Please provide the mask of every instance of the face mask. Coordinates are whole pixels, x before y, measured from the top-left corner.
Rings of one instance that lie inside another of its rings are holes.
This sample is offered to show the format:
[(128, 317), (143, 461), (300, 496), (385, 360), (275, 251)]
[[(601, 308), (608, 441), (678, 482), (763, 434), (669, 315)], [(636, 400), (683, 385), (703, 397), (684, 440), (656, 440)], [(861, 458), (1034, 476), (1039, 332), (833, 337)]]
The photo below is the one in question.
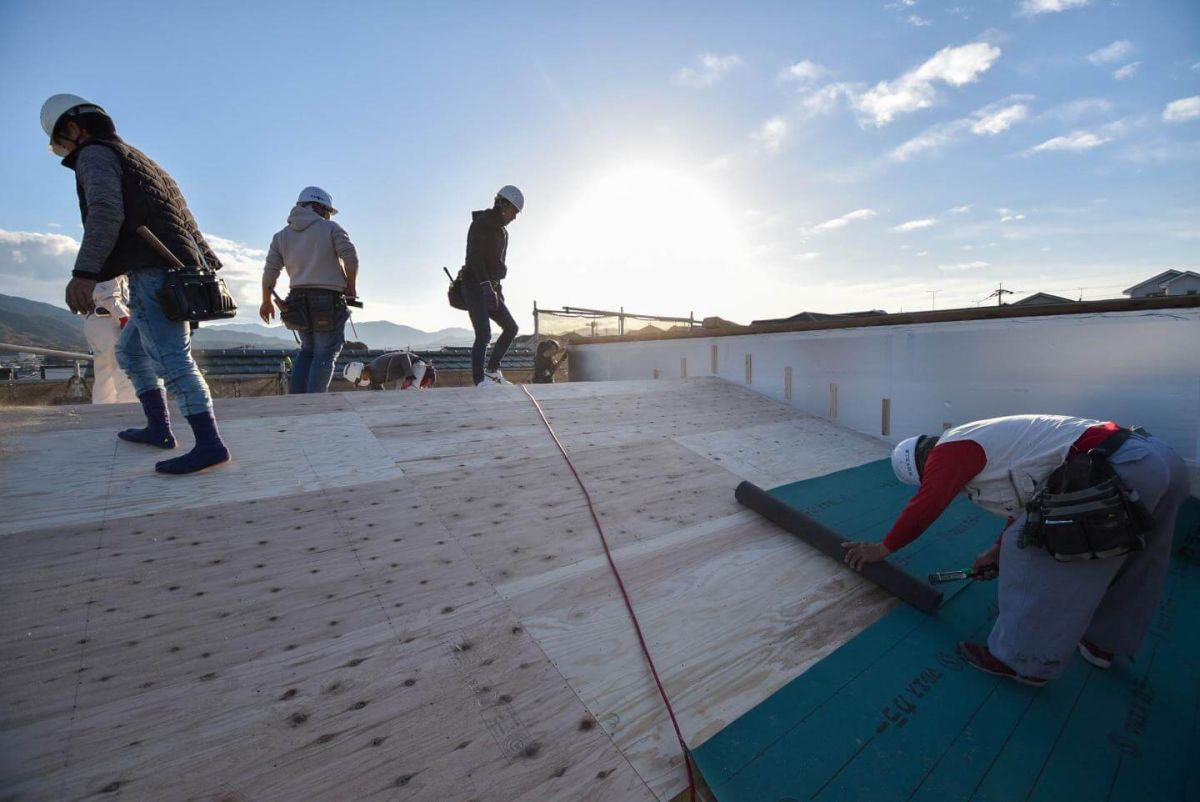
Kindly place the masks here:
[(64, 158), (68, 156), (70, 152), (56, 142), (55, 140), (49, 144), (49, 149), (52, 154), (60, 158)]

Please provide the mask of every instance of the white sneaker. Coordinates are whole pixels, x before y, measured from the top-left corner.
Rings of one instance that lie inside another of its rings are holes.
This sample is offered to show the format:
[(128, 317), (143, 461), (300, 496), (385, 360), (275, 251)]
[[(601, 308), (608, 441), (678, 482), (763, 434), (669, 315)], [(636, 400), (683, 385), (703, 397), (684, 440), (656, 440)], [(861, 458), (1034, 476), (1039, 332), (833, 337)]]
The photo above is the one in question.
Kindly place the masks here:
[(498, 369), (495, 371), (484, 371), (485, 380), (490, 380), (496, 384), (507, 385), (513, 384), (503, 376), (502, 370)]
[(482, 380), (475, 385), (478, 388), (486, 388), (496, 386), (496, 382), (490, 379), (486, 378)]

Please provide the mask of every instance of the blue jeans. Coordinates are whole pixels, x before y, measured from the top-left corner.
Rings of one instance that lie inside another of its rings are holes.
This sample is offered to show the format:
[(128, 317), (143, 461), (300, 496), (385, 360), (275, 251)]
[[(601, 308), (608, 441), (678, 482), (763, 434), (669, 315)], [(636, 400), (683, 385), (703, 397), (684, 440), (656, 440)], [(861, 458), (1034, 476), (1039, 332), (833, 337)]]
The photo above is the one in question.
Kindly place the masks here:
[(208, 386), (191, 355), (191, 330), (188, 321), (168, 321), (155, 294), (165, 282), (165, 272), (157, 269), (143, 269), (129, 272), (131, 316), (116, 345), (117, 360), (139, 395), (146, 391), (166, 387), (174, 396), (183, 414), (187, 416), (213, 410)]
[(300, 350), (293, 362), (292, 372), (288, 394), (323, 393), (327, 391), (334, 371), (335, 363), (344, 345), (344, 329), (345, 325), (344, 321), (332, 332), (297, 331), (301, 344)]

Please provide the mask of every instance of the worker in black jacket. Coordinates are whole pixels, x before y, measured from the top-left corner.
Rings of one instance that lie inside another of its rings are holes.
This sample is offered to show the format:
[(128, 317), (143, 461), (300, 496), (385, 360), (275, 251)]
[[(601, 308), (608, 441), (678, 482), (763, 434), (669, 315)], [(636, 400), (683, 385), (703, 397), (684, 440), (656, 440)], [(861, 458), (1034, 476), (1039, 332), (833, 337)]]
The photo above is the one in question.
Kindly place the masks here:
[[(512, 384), (503, 377), (501, 362), (518, 331), (518, 326), (505, 305), (500, 283), (508, 275), (505, 262), (508, 240), (506, 226), (514, 220), (524, 207), (524, 196), (516, 186), (506, 185), (498, 191), (492, 208), (473, 212), (467, 239), (465, 263), (459, 274), (461, 291), (475, 334), (472, 350), (472, 377), (476, 386), (485, 387), (495, 384)], [(493, 349), (491, 357), (485, 370), (484, 359), (491, 336), (490, 319), (501, 326), (502, 332)]]

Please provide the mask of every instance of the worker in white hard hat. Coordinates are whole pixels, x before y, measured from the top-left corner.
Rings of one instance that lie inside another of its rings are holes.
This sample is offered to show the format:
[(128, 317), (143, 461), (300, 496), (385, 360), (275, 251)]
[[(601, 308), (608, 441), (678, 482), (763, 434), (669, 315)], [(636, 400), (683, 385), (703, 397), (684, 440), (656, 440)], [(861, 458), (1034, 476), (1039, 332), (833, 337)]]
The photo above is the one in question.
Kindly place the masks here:
[(319, 187), (309, 186), (301, 191), (289, 215), (287, 225), (273, 236), (263, 271), (260, 316), (265, 323), (273, 318), (275, 311), (272, 299), (279, 276), (285, 268), (289, 279), (289, 293), (281, 308), (281, 319), (300, 339), (300, 349), (294, 361), (289, 388), (289, 394), (326, 393), (334, 372), (335, 364), (345, 342), (344, 331), (350, 316), (346, 300), (357, 296), (356, 284), (359, 265), (357, 252), (346, 231), (331, 219), (337, 212), (329, 193)]
[(343, 371), (343, 378), (356, 386), (376, 390), (385, 390), (388, 385), (397, 386), (401, 390), (429, 389), (436, 384), (436, 369), (434, 365), (427, 363), (416, 354), (409, 352), (393, 352), (381, 355), (368, 364), (356, 361), (348, 364)]
[(176, 441), (170, 422), (165, 389), (170, 390), (193, 431), (196, 445), (187, 454), (155, 463), (158, 473), (191, 474), (228, 462), (231, 456), (217, 429), (209, 389), (190, 352), (190, 323), (168, 319), (158, 293), (165, 286), (168, 261), (136, 232), (143, 225), (182, 263), (220, 269), (221, 263), (204, 238), (176, 182), (158, 164), (117, 135), (114, 121), (102, 107), (76, 95), (56, 94), (45, 101), (40, 116), (53, 153), (63, 158), (62, 165), (73, 171), (83, 224), (83, 235), (66, 295), (67, 306), (76, 314), (94, 313), (96, 284), (127, 275), (129, 282), (130, 316), (115, 347), (118, 362), (133, 385), (147, 418), (147, 426), (118, 432), (120, 439), (161, 449), (175, 449)]
[(118, 364), (116, 346), (122, 331), (130, 319), (128, 280), (126, 276), (122, 275), (110, 280), (97, 282), (93, 292), (94, 310), (85, 318), (84, 333), (93, 355), (93, 383), (91, 395), (93, 404), (131, 403), (138, 401), (137, 393), (128, 377)]
[[(507, 273), (506, 257), (508, 241), (507, 227), (523, 210), (525, 198), (516, 186), (506, 185), (497, 192), (491, 209), (474, 211), (467, 238), (465, 265), (461, 268), (457, 281), (475, 333), (472, 349), (472, 379), (476, 386), (486, 387), (498, 384), (510, 384), (502, 374), (502, 359), (518, 333), (518, 326), (505, 304), (501, 284)], [(485, 370), (484, 359), (491, 336), (490, 320), (501, 325), (502, 331), (494, 346)]]
[(898, 480), (919, 487), (881, 543), (845, 543), (847, 563), (856, 568), (881, 560), (920, 537), (962, 490), (975, 505), (1009, 520), (996, 544), (976, 557), (972, 569), (974, 579), (999, 579), (997, 620), (986, 643), (959, 643), (960, 652), (970, 666), (1035, 687), (1062, 674), (1074, 650), (1095, 667), (1108, 668), (1117, 655), (1134, 656), (1144, 639), (1163, 590), (1178, 511), (1189, 493), (1189, 481), (1183, 460), (1163, 442), (1139, 429), (1126, 429), (1112, 422), (1055, 415), (1019, 415), (978, 421), (951, 428), (940, 436), (908, 437), (893, 450), (892, 465)]

